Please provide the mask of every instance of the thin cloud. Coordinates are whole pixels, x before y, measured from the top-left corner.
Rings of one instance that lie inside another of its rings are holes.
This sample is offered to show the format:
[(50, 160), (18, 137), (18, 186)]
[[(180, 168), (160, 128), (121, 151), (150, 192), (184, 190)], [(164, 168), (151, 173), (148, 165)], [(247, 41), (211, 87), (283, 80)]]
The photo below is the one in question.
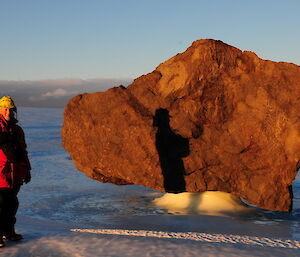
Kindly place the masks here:
[(42, 97), (60, 97), (73, 95), (78, 93), (77, 91), (73, 91), (69, 92), (65, 89), (60, 88), (56, 89), (52, 91), (48, 92), (44, 94), (42, 94)]
[(45, 100), (51, 98), (59, 98), (76, 95), (77, 94), (80, 92), (76, 91), (69, 91), (65, 89), (61, 88), (57, 88), (59, 89), (52, 90), (37, 96), (33, 96), (29, 97), (29, 100), (32, 101), (38, 101)]

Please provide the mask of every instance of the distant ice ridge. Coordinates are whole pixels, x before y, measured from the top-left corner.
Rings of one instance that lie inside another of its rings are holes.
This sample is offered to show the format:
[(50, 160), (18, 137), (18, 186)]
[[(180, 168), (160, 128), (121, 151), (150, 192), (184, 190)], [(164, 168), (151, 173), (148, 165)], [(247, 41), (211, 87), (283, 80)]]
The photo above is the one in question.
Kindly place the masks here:
[(167, 232), (159, 231), (137, 230), (108, 229), (71, 229), (71, 231), (76, 232), (80, 232), (97, 234), (112, 235), (132, 236), (141, 237), (149, 237), (169, 239), (181, 239), (197, 241), (211, 243), (219, 243), (238, 244), (242, 244), (255, 246), (270, 247), (275, 247), (296, 249), (300, 249), (300, 241), (294, 240), (286, 240), (269, 238), (265, 237), (245, 236), (236, 235), (214, 234), (203, 233), (189, 232)]
[(247, 212), (255, 210), (247, 206), (242, 202), (240, 198), (232, 195), (228, 193), (217, 191), (207, 191), (202, 193), (190, 193), (186, 192), (177, 194), (167, 193), (163, 196), (154, 200), (154, 204), (162, 208), (167, 209), (169, 213), (177, 214), (198, 213), (202, 213), (219, 216), (226, 214), (224, 213), (243, 212)]

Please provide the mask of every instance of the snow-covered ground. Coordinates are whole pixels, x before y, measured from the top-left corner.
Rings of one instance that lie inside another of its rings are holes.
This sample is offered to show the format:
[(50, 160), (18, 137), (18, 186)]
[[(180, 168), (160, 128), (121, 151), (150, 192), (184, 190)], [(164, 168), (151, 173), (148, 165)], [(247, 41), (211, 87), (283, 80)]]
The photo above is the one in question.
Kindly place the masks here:
[(230, 212), (222, 213), (218, 216), (206, 215), (200, 211), (196, 213), (188, 208), (185, 212), (165, 209), (154, 204), (153, 200), (162, 197), (162, 193), (139, 186), (117, 186), (109, 184), (102, 184), (88, 178), (83, 174), (75, 169), (68, 155), (61, 147), (60, 129), (62, 124), (63, 109), (20, 108), (19, 113), (20, 124), (25, 130), (32, 167), (32, 183), (23, 186), (19, 196), (20, 206), (18, 214), (17, 231), (24, 235), (24, 240), (18, 243), (8, 242), (6, 247), (0, 249), (0, 256), (79, 256), (226, 256), (300, 256), (300, 180), (299, 175), (294, 183), (294, 209), (292, 213), (281, 213), (259, 210), (248, 212)]

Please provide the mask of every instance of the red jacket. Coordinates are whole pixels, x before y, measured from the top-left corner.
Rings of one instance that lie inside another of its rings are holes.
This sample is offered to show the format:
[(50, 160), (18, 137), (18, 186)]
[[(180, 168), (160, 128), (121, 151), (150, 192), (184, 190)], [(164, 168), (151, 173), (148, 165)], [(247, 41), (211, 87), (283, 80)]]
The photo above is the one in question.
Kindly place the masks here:
[(0, 113), (0, 139), (2, 138), (2, 142), (0, 141), (0, 160), (0, 188), (12, 188), (15, 186), (21, 185), (25, 182), (28, 182), (30, 179), (30, 172), (31, 168), (27, 153), (24, 133), (22, 128), (14, 122), (5, 120), (3, 116)]

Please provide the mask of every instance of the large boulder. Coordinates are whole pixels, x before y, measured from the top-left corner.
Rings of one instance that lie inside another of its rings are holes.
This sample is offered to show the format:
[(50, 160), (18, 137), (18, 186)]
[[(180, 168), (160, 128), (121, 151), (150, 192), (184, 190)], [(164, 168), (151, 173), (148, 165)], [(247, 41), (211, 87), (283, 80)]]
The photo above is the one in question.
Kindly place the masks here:
[(63, 146), (69, 153), (77, 168), (88, 176), (101, 182), (109, 182), (117, 184), (138, 184), (161, 191), (176, 192), (198, 192), (213, 190), (228, 192), (245, 199), (250, 203), (269, 210), (290, 211), (292, 204), (292, 183), (299, 167), (300, 149), (300, 67), (295, 64), (262, 60), (254, 52), (243, 51), (219, 41), (211, 40), (197, 40), (186, 51), (173, 57), (161, 64), (152, 72), (135, 79), (133, 83), (126, 88), (121, 86), (113, 88), (105, 92), (78, 95), (70, 100), (65, 110), (62, 132)]

